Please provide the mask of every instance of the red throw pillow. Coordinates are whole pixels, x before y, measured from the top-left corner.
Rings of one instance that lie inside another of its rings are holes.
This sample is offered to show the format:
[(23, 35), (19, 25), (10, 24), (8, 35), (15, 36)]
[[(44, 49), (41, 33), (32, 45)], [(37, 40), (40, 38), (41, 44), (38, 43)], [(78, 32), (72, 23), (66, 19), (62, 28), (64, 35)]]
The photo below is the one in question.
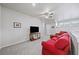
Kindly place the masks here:
[(57, 36), (61, 34), (59, 33), (54, 34)]
[(69, 38), (69, 34), (68, 33), (64, 33), (64, 34), (57, 36), (60, 38), (64, 36), (68, 36)]
[(61, 49), (61, 50), (65, 48), (68, 44), (68, 41), (64, 39), (59, 39), (55, 44), (56, 48)]
[(64, 39), (68, 41), (69, 41), (69, 36), (63, 35), (65, 36), (62, 36), (58, 39)]
[(55, 35), (50, 35), (50, 39), (51, 38)]
[(59, 39), (57, 38), (59, 37), (55, 36), (50, 39), (57, 41)]
[(55, 35), (50, 35), (50, 38), (54, 37), (58, 37)]
[(63, 31), (60, 31), (60, 33), (61, 35), (68, 32)]

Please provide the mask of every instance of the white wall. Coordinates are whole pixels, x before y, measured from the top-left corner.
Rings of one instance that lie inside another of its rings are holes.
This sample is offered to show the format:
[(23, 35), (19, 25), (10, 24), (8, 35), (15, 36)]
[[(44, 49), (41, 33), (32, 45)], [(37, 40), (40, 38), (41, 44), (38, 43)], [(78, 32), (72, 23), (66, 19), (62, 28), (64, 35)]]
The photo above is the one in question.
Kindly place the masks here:
[(57, 21), (65, 20), (73, 18), (79, 18), (79, 4), (70, 4), (66, 3), (68, 4), (63, 4), (60, 6), (59, 7), (55, 12), (56, 18), (55, 19), (59, 20)]
[[(3, 29), (3, 34), (2, 47), (3, 47), (15, 44), (21, 42), (29, 40), (29, 32), (30, 26), (39, 26), (39, 28), (40, 26), (39, 31), (42, 32), (42, 25), (40, 20), (36, 18), (34, 18), (30, 16), (28, 16), (26, 15), (15, 11), (4, 7), (2, 7), (2, 13), (3, 23), (2, 21), (3, 27), (2, 25)], [(13, 28), (13, 22), (20, 22), (22, 26), (20, 27), (22, 28)]]
[[(79, 20), (79, 4), (64, 4), (60, 6), (59, 8), (56, 10), (56, 15), (55, 15), (55, 18), (57, 20), (57, 23), (61, 22), (60, 23), (64, 23), (62, 25), (61, 24), (59, 28), (57, 27), (57, 31), (60, 31), (60, 30), (66, 30), (72, 32), (77, 38), (79, 43), (79, 36), (78, 35), (79, 35), (79, 23), (72, 24), (71, 22), (70, 24), (67, 25), (67, 24), (64, 24), (67, 19), (68, 21), (67, 23), (70, 21), (72, 22), (72, 20), (75, 20), (76, 21)], [(58, 26), (59, 26), (59, 23)], [(64, 21), (62, 22), (62, 21)], [(73, 21), (74, 22), (74, 21)]]
[(0, 6), (0, 49), (1, 47), (1, 4)]

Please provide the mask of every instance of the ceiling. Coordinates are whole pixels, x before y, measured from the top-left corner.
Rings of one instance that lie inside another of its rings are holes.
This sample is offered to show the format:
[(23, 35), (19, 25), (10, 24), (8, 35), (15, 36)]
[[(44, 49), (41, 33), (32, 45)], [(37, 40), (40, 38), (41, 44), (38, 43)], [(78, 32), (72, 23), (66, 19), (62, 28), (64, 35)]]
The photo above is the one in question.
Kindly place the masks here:
[[(45, 13), (45, 12), (52, 12), (53, 11), (54, 14), (55, 14), (55, 10), (61, 6), (64, 5), (64, 3), (36, 3), (34, 4), (34, 3), (1, 3), (2, 6), (6, 7), (28, 15), (30, 16), (33, 16), (34, 17), (40, 18), (40, 20), (48, 23), (51, 23), (55, 21), (54, 19), (50, 19), (48, 18), (47, 19), (43, 17), (39, 17), (44, 14), (44, 15), (47, 15), (48, 16), (48, 13)], [(71, 4), (71, 5), (76, 5), (76, 8), (78, 6), (79, 7), (79, 4), (76, 4), (74, 3), (74, 4)], [(68, 5), (67, 3), (66, 4)], [(69, 5), (70, 5), (70, 4)], [(52, 21), (53, 20), (53, 21)]]
[(49, 11), (53, 11), (61, 5), (61, 3), (36, 3), (36, 5), (35, 6), (31, 5), (34, 3), (4, 3), (0, 4), (6, 7), (9, 8), (10, 8), (17, 11), (24, 13), (31, 16), (38, 17), (40, 16), (40, 14), (49, 10)]

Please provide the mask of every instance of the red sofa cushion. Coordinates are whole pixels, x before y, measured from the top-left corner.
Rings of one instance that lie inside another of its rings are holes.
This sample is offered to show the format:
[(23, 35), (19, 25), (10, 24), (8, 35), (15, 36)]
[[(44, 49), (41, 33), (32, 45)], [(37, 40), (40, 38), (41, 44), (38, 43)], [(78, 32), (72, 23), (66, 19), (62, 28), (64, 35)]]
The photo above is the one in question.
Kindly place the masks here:
[(55, 36), (50, 39), (53, 40), (57, 41), (58, 39), (59, 38)]
[(47, 41), (45, 42), (51, 45), (55, 44), (55, 40), (48, 39), (50, 40)]
[(58, 36), (64, 34), (66, 32), (63, 31), (59, 31), (61, 32), (54, 34)]
[(69, 37), (68, 33), (64, 33), (64, 34), (57, 36), (60, 38), (64, 36), (65, 36)]
[(69, 36), (64, 35), (59, 38), (60, 39), (64, 39), (68, 41), (69, 41)]
[(63, 31), (60, 31), (60, 34), (68, 33), (67, 32)]
[(68, 36), (70, 35), (66, 32), (60, 31), (61, 32), (54, 34), (59, 37), (66, 35)]
[(55, 37), (57, 36), (55, 35), (50, 35), (50, 38)]
[(56, 42), (55, 46), (57, 46), (55, 47), (62, 50), (63, 49), (68, 45), (68, 41), (64, 39), (60, 39)]

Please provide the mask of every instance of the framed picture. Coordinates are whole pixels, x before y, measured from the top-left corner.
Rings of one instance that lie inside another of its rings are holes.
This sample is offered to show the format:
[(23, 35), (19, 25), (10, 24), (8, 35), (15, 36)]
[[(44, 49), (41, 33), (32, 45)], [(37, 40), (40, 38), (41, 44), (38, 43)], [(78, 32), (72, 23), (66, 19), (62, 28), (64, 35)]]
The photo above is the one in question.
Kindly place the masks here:
[(16, 28), (21, 28), (21, 23), (17, 22), (13, 22), (13, 27)]

